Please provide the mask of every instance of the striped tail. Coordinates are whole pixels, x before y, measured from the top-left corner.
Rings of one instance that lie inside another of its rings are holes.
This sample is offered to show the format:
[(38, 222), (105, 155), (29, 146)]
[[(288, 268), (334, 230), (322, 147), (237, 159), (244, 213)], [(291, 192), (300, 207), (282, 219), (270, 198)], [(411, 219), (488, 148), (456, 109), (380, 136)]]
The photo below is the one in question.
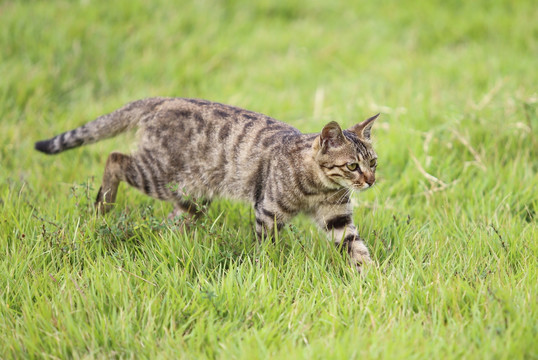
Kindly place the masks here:
[(140, 119), (152, 111), (166, 100), (165, 98), (150, 98), (132, 102), (121, 108), (109, 114), (100, 117), (82, 126), (70, 131), (65, 132), (50, 139), (36, 142), (35, 149), (46, 154), (56, 154), (66, 150), (93, 143), (103, 139), (109, 138), (114, 136), (138, 125)]

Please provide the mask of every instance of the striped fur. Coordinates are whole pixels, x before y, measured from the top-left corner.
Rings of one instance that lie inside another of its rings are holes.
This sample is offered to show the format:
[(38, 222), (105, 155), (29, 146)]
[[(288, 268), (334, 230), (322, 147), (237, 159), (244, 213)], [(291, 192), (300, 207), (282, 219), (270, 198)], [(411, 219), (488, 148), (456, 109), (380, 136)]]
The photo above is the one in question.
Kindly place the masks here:
[(349, 198), (351, 190), (363, 190), (373, 185), (377, 158), (370, 141), (371, 127), (377, 115), (343, 131), (335, 121), (327, 124), (320, 133), (303, 134), (293, 127), (261, 114), (222, 104), (196, 99), (170, 98), (151, 98), (133, 102), (110, 114), (102, 116), (91, 122), (48, 140), (36, 142), (35, 148), (49, 155), (111, 137), (132, 128), (138, 128), (140, 135), (138, 150), (132, 154), (113, 153), (109, 155), (96, 202), (97, 209), (102, 212), (107, 211), (115, 201), (119, 182), (123, 181), (154, 198), (172, 202), (174, 206), (173, 216), (185, 212), (196, 215), (198, 207), (190, 199), (201, 198), (208, 203), (216, 196), (249, 201), (255, 209), (257, 237), (269, 236), (300, 212), (311, 215), (316, 222), (337, 243), (343, 243), (351, 256), (352, 261), (357, 267), (370, 261), (369, 253), (353, 224)]

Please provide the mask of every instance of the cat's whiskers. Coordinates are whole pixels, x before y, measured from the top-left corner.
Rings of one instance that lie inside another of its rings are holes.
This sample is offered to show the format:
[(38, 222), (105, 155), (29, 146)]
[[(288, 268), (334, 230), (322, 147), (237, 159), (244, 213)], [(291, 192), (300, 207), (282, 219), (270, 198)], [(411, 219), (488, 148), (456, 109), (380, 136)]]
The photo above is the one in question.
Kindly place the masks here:
[[(336, 191), (331, 195), (327, 197), (326, 196), (326, 200), (330, 200), (335, 196), (339, 195), (342, 189), (340, 189)], [(347, 190), (349, 188), (342, 188)], [(347, 191), (346, 192), (347, 194)]]
[(332, 212), (336, 212), (338, 209), (342, 204), (341, 201), (347, 197), (349, 197), (352, 191), (352, 189), (350, 188), (346, 188), (346, 190), (338, 199), (333, 205), (329, 207), (329, 211)]

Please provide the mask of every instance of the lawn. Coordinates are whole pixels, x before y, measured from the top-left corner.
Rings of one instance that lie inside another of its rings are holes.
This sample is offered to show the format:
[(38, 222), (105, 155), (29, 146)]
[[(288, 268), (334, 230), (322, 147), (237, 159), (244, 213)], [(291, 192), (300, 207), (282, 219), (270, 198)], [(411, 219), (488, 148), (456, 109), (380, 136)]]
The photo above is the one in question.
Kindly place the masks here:
[[(538, 8), (533, 1), (299, 1), (140, 1), (4, 1), (0, 2), (0, 324), (0, 359), (130, 358), (313, 359), (343, 358), (438, 359), (538, 359)], [(95, 216), (93, 204), (108, 153), (134, 149), (132, 133), (50, 157), (33, 150), (34, 142), (75, 127), (137, 99), (154, 96), (198, 97), (230, 104), (269, 115), (307, 132), (317, 132), (332, 119), (346, 127), (381, 112), (372, 133), (379, 158), (376, 187), (355, 197), (354, 219), (377, 264), (360, 276), (306, 217), (298, 216), (274, 242), (255, 245), (253, 211), (245, 204), (218, 200), (196, 227), (185, 230), (163, 220), (172, 208), (122, 184), (116, 208), (104, 217)]]

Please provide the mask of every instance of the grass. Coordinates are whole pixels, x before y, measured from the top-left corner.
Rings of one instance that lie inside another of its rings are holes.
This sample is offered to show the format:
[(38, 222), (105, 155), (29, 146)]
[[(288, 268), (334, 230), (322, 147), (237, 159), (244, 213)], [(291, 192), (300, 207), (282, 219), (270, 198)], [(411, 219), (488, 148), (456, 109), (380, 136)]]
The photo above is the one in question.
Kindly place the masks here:
[[(538, 100), (537, 96), (538, 10), (533, 1), (407, 1), (285, 1), (202, 1), (119, 1), (5, 1), (0, 4), (0, 223), (0, 358), (314, 358), (449, 358), (538, 359), (538, 219)], [(95, 217), (92, 204), (108, 152), (132, 148), (130, 134), (48, 158), (34, 151), (33, 142), (75, 127), (135, 99), (152, 96), (201, 97), (265, 113), (310, 133), (333, 119), (347, 126), (381, 111), (374, 133), (379, 162), (377, 187), (358, 196), (354, 218), (378, 265), (360, 277), (307, 219), (299, 217), (283, 231), (276, 244), (254, 245), (252, 211), (243, 204), (218, 201), (198, 227), (184, 232), (161, 220), (171, 208), (122, 186), (117, 208), (104, 218)]]

